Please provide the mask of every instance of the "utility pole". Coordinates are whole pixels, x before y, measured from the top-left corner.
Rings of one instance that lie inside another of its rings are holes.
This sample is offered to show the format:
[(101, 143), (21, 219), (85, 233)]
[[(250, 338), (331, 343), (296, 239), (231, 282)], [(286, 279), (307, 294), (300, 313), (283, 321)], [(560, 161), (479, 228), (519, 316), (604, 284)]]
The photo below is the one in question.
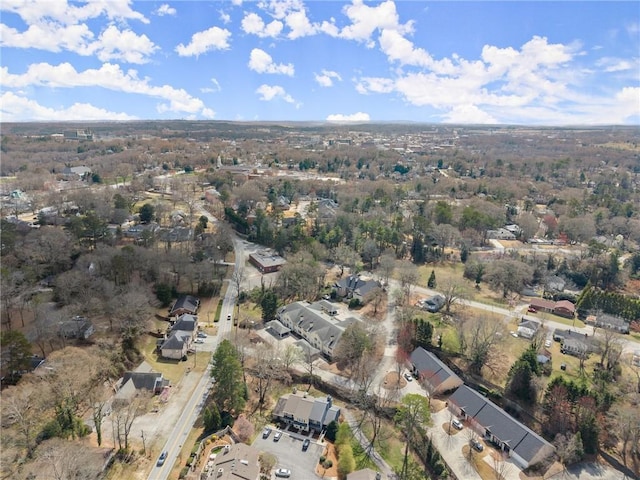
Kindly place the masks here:
[(143, 444), (143, 455), (146, 455), (146, 446), (145, 441), (144, 432), (145, 431), (141, 430), (141, 436)]

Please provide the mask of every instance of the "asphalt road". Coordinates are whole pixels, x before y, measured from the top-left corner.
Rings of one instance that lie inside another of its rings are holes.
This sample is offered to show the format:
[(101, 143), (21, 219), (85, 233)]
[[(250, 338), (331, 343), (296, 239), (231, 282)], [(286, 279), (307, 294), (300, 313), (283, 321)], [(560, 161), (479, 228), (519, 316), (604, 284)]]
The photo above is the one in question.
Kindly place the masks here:
[[(148, 480), (166, 480), (169, 476), (184, 444), (198, 416), (203, 405), (203, 399), (210, 383), (210, 370), (208, 366), (185, 406), (182, 414), (171, 432), (167, 441), (162, 449), (168, 453), (165, 463), (161, 466), (155, 465), (148, 476)], [(236, 296), (236, 291), (233, 285), (229, 285), (224, 298), (217, 334), (207, 346), (214, 351), (221, 340), (228, 336), (233, 327), (233, 322), (226, 320), (228, 315), (234, 316), (234, 308)], [(244, 266), (245, 256), (241, 240), (234, 240), (234, 246), (236, 250), (236, 259), (235, 270)]]

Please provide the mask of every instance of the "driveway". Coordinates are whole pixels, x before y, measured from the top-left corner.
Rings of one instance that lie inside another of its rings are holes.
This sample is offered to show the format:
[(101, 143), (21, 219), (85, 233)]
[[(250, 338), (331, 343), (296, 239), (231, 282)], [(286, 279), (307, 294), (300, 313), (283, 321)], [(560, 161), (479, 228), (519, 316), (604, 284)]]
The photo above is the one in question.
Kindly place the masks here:
[[(289, 469), (292, 473), (290, 478), (293, 480), (306, 480), (315, 477), (315, 468), (318, 462), (320, 456), (324, 450), (324, 444), (319, 443), (311, 437), (307, 437), (296, 433), (283, 431), (283, 435), (278, 442), (273, 442), (275, 427), (267, 439), (263, 439), (261, 433), (254, 441), (252, 446), (262, 452), (266, 452), (272, 454), (278, 459), (274, 470), (278, 468), (284, 468)], [(302, 452), (302, 444), (304, 438), (310, 438), (311, 443), (306, 452)]]

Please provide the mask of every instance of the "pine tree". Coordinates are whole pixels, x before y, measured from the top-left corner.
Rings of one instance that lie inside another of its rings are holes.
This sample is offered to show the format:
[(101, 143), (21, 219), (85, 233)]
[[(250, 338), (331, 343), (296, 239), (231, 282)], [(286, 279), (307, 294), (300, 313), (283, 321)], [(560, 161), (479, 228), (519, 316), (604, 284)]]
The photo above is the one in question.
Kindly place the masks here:
[(435, 272), (433, 269), (428, 280), (428, 285), (427, 283), (428, 288), (436, 288), (437, 284), (436, 279)]

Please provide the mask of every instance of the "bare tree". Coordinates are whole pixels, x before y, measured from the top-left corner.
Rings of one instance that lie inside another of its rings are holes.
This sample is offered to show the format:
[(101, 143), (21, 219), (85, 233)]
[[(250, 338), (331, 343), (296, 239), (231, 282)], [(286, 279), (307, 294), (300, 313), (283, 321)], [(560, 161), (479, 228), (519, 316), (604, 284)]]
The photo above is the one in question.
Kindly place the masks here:
[(413, 289), (417, 283), (418, 279), (417, 270), (416, 272), (415, 266), (410, 263), (405, 261), (401, 265), (399, 275), (400, 284), (404, 299), (403, 304), (410, 300), (411, 295)]
[(258, 395), (258, 405), (261, 414), (265, 403), (265, 402), (273, 386), (275, 381), (285, 381), (288, 376), (288, 371), (284, 369), (282, 361), (279, 357), (275, 356), (273, 351), (269, 345), (262, 343), (255, 347), (252, 353), (251, 366), (247, 369), (249, 373), (253, 378), (253, 384)]
[(27, 457), (31, 457), (36, 447), (36, 438), (39, 426), (43, 420), (42, 414), (44, 407), (41, 396), (44, 392), (42, 387), (29, 383), (22, 382), (19, 386), (11, 387), (4, 392), (1, 406), (3, 430), (7, 426), (15, 425), (19, 435), (18, 445), (22, 447), (26, 450)]
[(446, 280), (441, 283), (440, 292), (443, 296), (445, 300), (444, 303), (444, 313), (451, 314), (453, 306), (458, 302), (467, 298), (467, 293), (463, 285), (453, 281), (454, 280)]
[(507, 462), (507, 455), (505, 452), (496, 450), (496, 451), (491, 452), (492, 464), (496, 480), (505, 480), (511, 471), (513, 466)]
[(465, 330), (466, 342), (468, 346), (468, 350), (467, 357), (469, 361), (470, 370), (477, 375), (481, 375), (482, 368), (485, 366), (492, 368), (496, 365), (491, 364), (491, 359), (499, 353), (495, 347), (502, 337), (496, 334), (500, 332), (501, 326), (500, 321), (490, 320), (483, 318), (477, 318), (470, 322)]
[(129, 449), (129, 441), (132, 427), (134, 422), (137, 417), (145, 413), (148, 407), (149, 397), (139, 392), (131, 399), (127, 401), (118, 401), (113, 403), (112, 415), (111, 418), (114, 437), (118, 445), (118, 450), (127, 452)]

